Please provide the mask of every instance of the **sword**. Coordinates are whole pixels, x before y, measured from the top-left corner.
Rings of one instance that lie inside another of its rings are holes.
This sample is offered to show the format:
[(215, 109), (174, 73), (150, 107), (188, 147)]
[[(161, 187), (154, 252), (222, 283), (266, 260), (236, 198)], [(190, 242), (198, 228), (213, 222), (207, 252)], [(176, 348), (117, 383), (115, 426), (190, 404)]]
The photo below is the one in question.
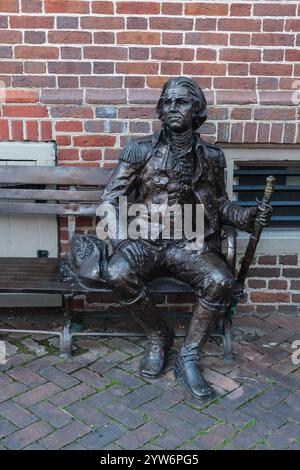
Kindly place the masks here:
[[(249, 239), (248, 245), (242, 261), (241, 267), (237, 277), (237, 282), (242, 288), (244, 284), (249, 268), (254, 256), (257, 245), (260, 239), (261, 234), (264, 227), (261, 223), (257, 222), (255, 224), (254, 230)], [(269, 176), (266, 181), (263, 199), (260, 204), (261, 212), (265, 212), (263, 211), (266, 210), (266, 207), (270, 202), (274, 189), (275, 179), (273, 176)]]

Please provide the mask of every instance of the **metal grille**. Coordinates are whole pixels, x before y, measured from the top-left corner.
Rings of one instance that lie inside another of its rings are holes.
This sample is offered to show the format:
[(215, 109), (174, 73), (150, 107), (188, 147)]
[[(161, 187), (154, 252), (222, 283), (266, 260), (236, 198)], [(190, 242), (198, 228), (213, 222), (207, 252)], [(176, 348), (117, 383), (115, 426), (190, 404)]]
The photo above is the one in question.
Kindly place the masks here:
[(236, 203), (244, 207), (254, 205), (256, 197), (262, 199), (267, 176), (271, 175), (275, 176), (276, 180), (275, 189), (272, 200), (272, 205), (274, 209), (270, 226), (286, 228), (293, 227), (300, 227), (300, 162), (269, 162), (256, 162), (250, 163), (239, 163), (234, 170), (234, 185), (233, 190), (235, 195)]

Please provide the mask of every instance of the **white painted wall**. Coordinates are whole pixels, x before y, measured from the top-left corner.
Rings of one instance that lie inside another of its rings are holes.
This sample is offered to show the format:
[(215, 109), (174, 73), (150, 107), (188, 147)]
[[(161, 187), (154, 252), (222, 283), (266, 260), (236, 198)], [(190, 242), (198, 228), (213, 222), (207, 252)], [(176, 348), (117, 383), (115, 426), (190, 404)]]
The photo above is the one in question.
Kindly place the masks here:
[[(49, 257), (56, 257), (58, 254), (58, 238), (57, 221), (56, 216), (49, 215), (36, 215), (0, 214), (0, 257), (37, 257), (37, 250), (41, 249), (49, 251)], [(55, 143), (9, 142), (0, 142), (0, 165), (22, 165), (45, 166), (55, 166)], [(14, 294), (0, 294), (0, 307), (12, 306), (51, 306), (60, 305), (60, 296), (56, 295)]]

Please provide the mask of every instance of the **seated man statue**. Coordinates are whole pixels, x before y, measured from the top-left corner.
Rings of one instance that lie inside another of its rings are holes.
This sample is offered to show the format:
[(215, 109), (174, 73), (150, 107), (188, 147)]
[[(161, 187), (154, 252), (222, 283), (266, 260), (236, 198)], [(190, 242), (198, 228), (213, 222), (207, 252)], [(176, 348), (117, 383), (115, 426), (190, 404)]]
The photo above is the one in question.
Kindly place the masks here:
[(173, 342), (174, 333), (160, 316), (159, 312), (147, 289), (147, 281), (162, 271), (194, 288), (196, 297), (191, 320), (174, 366), (175, 378), (197, 399), (212, 396), (212, 390), (201, 374), (199, 367), (199, 353), (216, 323), (221, 319), (230, 304), (236, 280), (221, 253), (221, 225), (229, 225), (251, 233), (256, 219), (267, 225), (270, 215), (268, 211), (262, 213), (257, 207), (243, 208), (233, 204), (227, 197), (224, 181), (225, 158), (221, 149), (202, 140), (196, 130), (207, 120), (207, 103), (203, 92), (195, 81), (186, 77), (177, 77), (166, 82), (156, 108), (162, 126), (160, 131), (148, 136), (130, 140), (120, 155), (119, 161), (103, 194), (101, 202), (111, 204), (117, 208), (121, 196), (131, 197), (131, 201), (149, 206), (153, 204), (202, 205), (204, 214), (204, 242), (201, 249), (186, 249), (189, 242), (184, 236), (180, 239), (122, 239), (117, 237), (110, 240), (114, 250), (108, 262), (105, 278), (115, 293), (120, 304), (127, 309), (145, 331), (148, 339), (148, 347), (140, 365), (140, 375), (149, 378), (156, 378), (163, 372), (167, 354)]

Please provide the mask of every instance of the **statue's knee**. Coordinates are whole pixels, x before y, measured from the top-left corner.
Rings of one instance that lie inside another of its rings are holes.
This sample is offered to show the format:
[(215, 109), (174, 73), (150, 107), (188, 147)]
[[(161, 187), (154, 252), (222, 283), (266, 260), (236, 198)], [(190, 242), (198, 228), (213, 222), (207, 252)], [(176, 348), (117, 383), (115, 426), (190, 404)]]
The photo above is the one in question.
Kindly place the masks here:
[(124, 258), (120, 257), (113, 257), (108, 264), (105, 277), (106, 281), (113, 287), (123, 286), (132, 275), (129, 264)]
[(225, 304), (229, 303), (232, 296), (232, 293), (234, 288), (235, 280), (231, 273), (225, 274), (221, 272), (214, 272), (206, 279), (204, 287), (204, 291), (206, 295), (210, 301), (215, 301), (219, 304)]

